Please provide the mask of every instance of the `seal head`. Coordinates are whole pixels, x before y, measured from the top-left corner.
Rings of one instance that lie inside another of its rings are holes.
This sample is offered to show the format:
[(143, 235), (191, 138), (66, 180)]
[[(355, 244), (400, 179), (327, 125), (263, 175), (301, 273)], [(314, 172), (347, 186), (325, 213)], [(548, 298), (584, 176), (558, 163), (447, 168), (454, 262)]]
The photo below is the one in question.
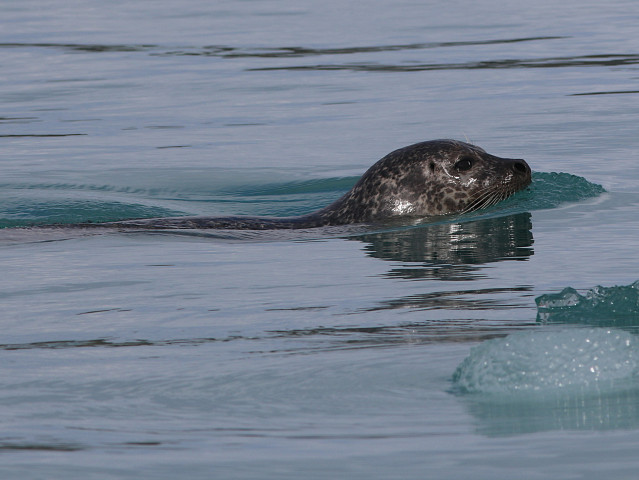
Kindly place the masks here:
[(336, 202), (317, 213), (331, 223), (349, 223), (374, 222), (389, 218), (406, 216), (423, 217), (456, 213), (464, 213), (493, 205), (529, 185), (531, 181), (531, 169), (524, 160), (501, 158), (487, 153), (477, 146), (454, 140), (433, 140), (419, 143), (393, 151), (371, 167), (350, 191)]

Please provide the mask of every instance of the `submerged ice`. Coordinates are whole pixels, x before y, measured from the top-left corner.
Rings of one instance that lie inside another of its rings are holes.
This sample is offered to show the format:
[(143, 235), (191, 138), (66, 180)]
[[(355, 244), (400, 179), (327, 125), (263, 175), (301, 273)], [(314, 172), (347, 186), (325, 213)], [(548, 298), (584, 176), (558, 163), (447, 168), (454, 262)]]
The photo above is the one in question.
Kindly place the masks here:
[(470, 393), (505, 393), (597, 388), (609, 388), (635, 379), (639, 365), (639, 342), (635, 336), (622, 330), (601, 328), (572, 328), (560, 331), (550, 330), (521, 332), (497, 339), (489, 340), (472, 349), (470, 354), (458, 367), (453, 376), (454, 384), (460, 391)]

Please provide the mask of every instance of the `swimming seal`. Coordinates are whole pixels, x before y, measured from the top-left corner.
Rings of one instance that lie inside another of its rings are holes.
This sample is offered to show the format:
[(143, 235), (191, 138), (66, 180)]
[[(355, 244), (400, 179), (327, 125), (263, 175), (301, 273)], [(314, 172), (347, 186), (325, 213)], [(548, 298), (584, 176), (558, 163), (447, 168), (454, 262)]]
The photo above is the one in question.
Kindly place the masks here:
[(361, 223), (376, 223), (399, 217), (423, 217), (468, 212), (493, 205), (529, 185), (531, 181), (531, 169), (524, 160), (501, 158), (489, 154), (479, 147), (456, 140), (434, 140), (419, 143), (396, 150), (385, 156), (366, 171), (350, 191), (329, 206), (310, 214), (294, 217), (175, 217), (132, 220), (88, 225), (122, 228), (157, 229), (239, 229), (244, 230), (295, 229)]

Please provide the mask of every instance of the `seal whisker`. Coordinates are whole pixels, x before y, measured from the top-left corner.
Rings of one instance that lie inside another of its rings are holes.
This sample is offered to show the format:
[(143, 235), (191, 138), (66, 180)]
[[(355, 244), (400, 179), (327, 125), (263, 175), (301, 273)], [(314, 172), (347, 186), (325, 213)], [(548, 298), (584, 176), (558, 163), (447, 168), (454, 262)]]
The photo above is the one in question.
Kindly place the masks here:
[(510, 185), (499, 185), (495, 186), (491, 185), (478, 191), (471, 199), (471, 201), (461, 213), (466, 213), (480, 209), (491, 207), (514, 194), (518, 189)]
[(466, 213), (491, 206), (500, 200), (495, 201), (497, 193), (493, 187), (487, 187), (478, 193), (461, 213)]

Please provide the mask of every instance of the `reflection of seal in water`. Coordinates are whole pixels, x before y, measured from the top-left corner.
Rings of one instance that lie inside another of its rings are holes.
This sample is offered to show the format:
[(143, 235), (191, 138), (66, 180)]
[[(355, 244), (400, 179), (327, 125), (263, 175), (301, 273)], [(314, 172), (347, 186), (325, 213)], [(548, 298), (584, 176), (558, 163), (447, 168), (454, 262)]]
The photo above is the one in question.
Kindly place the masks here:
[(255, 230), (307, 228), (358, 223), (373, 223), (399, 217), (424, 217), (455, 213), (464, 213), (493, 205), (527, 186), (531, 180), (531, 170), (524, 160), (504, 159), (486, 153), (483, 149), (463, 142), (451, 140), (435, 140), (420, 143), (396, 150), (375, 163), (360, 179), (350, 191), (332, 204), (314, 213), (296, 217), (178, 217), (134, 220), (106, 223), (98, 225), (121, 228), (164, 229), (251, 229)]

